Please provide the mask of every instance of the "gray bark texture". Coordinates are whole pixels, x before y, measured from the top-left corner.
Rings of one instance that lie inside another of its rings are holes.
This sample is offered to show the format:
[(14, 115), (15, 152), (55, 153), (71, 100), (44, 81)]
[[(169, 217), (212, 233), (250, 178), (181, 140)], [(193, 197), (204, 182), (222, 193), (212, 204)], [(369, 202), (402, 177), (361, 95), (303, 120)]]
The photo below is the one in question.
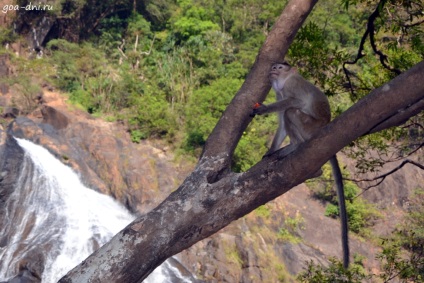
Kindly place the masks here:
[(405, 111), (416, 115), (423, 108), (424, 92), (424, 61), (372, 92), (329, 124), (314, 138), (300, 146), (295, 152), (284, 158), (279, 157), (278, 152), (262, 160), (245, 173), (232, 173), (230, 166), (233, 152), (243, 132), (251, 120), (250, 114), (255, 103), (263, 101), (270, 89), (268, 74), (271, 64), (282, 61), (296, 33), (317, 1), (313, 0), (292, 0), (288, 4), (275, 24), (259, 53), (248, 77), (224, 113), (208, 139), (201, 157), (195, 169), (177, 190), (170, 195), (157, 207), (147, 214), (138, 218), (120, 232), (109, 242), (68, 273), (59, 282), (63, 283), (98, 282), (120, 282), (124, 283), (140, 282), (148, 276), (153, 270), (167, 259), (207, 237), (258, 207), (283, 194), (295, 186), (303, 182), (323, 165), (332, 156), (357, 138), (371, 132), (378, 127), (379, 130), (405, 121)]

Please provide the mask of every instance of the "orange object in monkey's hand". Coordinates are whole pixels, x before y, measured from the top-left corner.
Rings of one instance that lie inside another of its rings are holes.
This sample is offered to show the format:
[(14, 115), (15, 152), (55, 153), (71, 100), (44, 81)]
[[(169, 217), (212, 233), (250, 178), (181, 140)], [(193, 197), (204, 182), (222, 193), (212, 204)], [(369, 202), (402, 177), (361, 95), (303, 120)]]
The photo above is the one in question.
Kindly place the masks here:
[(258, 102), (254, 104), (253, 109), (256, 109), (260, 107), (261, 105), (262, 104)]

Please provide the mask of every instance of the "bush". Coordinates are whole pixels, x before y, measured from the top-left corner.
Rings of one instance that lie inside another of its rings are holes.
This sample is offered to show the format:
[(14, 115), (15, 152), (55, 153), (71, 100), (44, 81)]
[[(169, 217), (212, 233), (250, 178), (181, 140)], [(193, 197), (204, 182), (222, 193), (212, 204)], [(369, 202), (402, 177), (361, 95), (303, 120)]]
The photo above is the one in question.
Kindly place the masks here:
[(215, 81), (210, 85), (201, 88), (195, 91), (189, 98), (187, 106), (185, 110), (186, 116), (186, 136), (184, 144), (184, 149), (190, 151), (203, 145), (212, 130), (225, 109), (241, 85), (241, 80), (235, 79), (222, 78)]
[(167, 137), (169, 138), (173, 136), (177, 129), (177, 125), (176, 120), (164, 97), (152, 94), (143, 94), (132, 99), (133, 106), (131, 112), (128, 116), (130, 127), (131, 136), (133, 141), (137, 143), (140, 139), (144, 139), (150, 137)]
[(37, 83), (33, 82), (31, 78), (25, 75), (21, 75), (16, 78), (10, 80), (11, 88), (13, 95), (12, 100), (12, 104), (21, 111), (24, 115), (30, 113), (37, 108), (40, 96), (42, 98), (42, 91)]
[[(367, 236), (369, 231), (366, 229), (372, 225), (374, 220), (380, 216), (379, 212), (374, 207), (374, 206), (358, 196), (360, 189), (353, 183), (349, 181), (344, 181), (344, 188), (346, 203), (346, 208), (348, 219), (349, 230), (359, 234), (363, 236)], [(327, 163), (323, 168), (323, 175), (317, 180), (308, 183), (313, 186), (315, 191), (313, 195), (319, 199), (329, 202), (326, 207), (325, 215), (331, 217), (335, 218), (339, 216), (338, 200), (336, 190), (333, 186), (333, 182), (329, 182), (324, 180), (332, 180), (331, 175), (331, 167)]]
[(308, 264), (304, 271), (299, 274), (297, 278), (300, 282), (305, 283), (357, 283), (366, 282), (366, 280), (371, 278), (365, 272), (363, 268), (360, 264), (352, 264), (348, 269), (344, 269), (342, 262), (334, 258), (332, 258), (328, 267), (321, 266), (316, 264), (312, 261), (308, 262)]

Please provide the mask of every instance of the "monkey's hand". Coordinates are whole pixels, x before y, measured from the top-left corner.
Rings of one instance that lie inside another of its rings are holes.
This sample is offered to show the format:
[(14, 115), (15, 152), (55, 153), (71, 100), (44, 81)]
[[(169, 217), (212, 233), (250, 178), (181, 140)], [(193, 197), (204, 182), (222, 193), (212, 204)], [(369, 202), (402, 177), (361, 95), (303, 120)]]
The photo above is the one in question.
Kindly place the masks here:
[(266, 113), (267, 106), (263, 104), (257, 103), (254, 106), (254, 107), (251, 114), (249, 115), (252, 117), (254, 117), (256, 115), (261, 115), (265, 113)]

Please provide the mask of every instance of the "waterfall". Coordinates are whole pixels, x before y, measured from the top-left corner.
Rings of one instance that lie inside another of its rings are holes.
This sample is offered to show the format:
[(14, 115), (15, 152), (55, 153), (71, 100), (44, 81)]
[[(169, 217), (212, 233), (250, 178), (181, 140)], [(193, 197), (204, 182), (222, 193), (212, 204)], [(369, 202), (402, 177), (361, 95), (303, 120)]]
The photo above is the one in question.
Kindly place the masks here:
[[(0, 228), (0, 235), (9, 235), (5, 246), (0, 245), (0, 281), (7, 281), (17, 276), (23, 266), (29, 261), (39, 260), (43, 265), (40, 269), (42, 273), (41, 282), (45, 283), (56, 282), (70, 270), (132, 221), (134, 217), (120, 204), (109, 196), (103, 195), (85, 187), (81, 182), (77, 174), (70, 168), (63, 164), (45, 149), (26, 140), (16, 139), (19, 145), (25, 153), (22, 169), (16, 182), (15, 189), (5, 204), (6, 215), (1, 216), (7, 218), (6, 225)], [(178, 282), (195, 282), (192, 277), (185, 277), (167, 261), (162, 266), (157, 268), (144, 282), (161, 282), (165, 283)]]

